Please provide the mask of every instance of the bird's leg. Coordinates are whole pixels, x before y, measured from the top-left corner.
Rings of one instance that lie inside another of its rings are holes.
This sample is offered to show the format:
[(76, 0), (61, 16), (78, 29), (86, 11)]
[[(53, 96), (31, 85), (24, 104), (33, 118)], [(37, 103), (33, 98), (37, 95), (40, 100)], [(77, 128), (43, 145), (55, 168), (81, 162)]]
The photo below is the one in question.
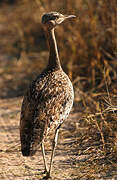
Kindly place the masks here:
[(45, 169), (45, 173), (49, 172), (48, 171), (48, 168), (45, 155), (44, 143), (42, 141), (41, 146), (42, 152), (44, 164)]
[(61, 124), (56, 128), (55, 133), (55, 135), (53, 141), (52, 151), (50, 163), (49, 171), (47, 175), (49, 178), (51, 175), (52, 167), (54, 154), (55, 152), (56, 144), (57, 146), (58, 135)]

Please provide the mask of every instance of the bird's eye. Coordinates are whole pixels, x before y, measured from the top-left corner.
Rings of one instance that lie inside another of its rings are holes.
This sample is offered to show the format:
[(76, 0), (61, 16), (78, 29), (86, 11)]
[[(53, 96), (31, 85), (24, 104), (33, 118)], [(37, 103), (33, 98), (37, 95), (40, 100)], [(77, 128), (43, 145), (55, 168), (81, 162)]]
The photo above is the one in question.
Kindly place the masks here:
[(51, 20), (55, 20), (59, 18), (58, 17), (57, 14), (55, 17), (54, 15), (51, 19)]

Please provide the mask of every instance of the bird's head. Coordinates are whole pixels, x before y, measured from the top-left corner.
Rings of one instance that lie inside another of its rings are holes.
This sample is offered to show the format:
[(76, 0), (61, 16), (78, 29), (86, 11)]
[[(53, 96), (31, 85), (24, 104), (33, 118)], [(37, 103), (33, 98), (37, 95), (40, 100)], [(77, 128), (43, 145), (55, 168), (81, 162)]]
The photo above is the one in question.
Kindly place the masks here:
[(77, 17), (74, 15), (63, 15), (57, 12), (51, 12), (44, 14), (42, 17), (42, 24), (48, 29), (52, 29), (63, 22), (63, 21), (67, 19)]

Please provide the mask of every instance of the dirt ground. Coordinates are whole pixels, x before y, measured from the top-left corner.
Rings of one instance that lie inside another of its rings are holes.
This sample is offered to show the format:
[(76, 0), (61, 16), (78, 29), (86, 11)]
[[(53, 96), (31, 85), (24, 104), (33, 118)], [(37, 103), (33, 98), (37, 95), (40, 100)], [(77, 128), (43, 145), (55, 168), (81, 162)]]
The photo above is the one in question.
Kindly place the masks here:
[[(42, 156), (40, 149), (39, 150), (35, 156), (30, 158), (26, 158), (22, 157), (20, 150), (19, 131), (19, 119), (20, 113), (21, 99), (23, 98), (12, 98), (14, 99), (0, 100), (0, 155), (0, 179), (43, 179), (44, 174), (43, 173), (44, 169), (43, 165)], [(76, 140), (72, 133), (68, 137), (64, 138), (62, 137), (67, 136), (67, 131), (69, 130), (65, 130), (66, 132), (65, 134), (64, 129), (66, 129), (66, 124), (70, 123), (70, 118), (63, 126), (61, 130), (60, 135), (59, 141), (57, 149), (54, 163), (53, 172), (54, 179), (74, 179), (78, 177), (78, 169), (77, 164), (74, 164), (74, 161), (77, 161), (77, 156), (74, 148), (71, 143), (75, 144)], [(49, 162), (49, 158), (51, 151), (51, 147), (48, 146), (49, 143), (47, 143), (47, 157)]]

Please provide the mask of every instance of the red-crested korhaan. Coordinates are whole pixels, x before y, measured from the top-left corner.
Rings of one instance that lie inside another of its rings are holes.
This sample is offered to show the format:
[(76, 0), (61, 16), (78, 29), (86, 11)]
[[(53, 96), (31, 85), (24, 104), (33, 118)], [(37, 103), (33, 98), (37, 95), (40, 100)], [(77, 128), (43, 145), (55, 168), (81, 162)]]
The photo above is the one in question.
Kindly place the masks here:
[[(49, 58), (47, 67), (43, 71), (36, 79), (32, 81), (24, 97), (21, 110), (20, 127), (21, 153), (22, 151), (23, 156), (30, 156), (34, 155), (40, 146), (41, 146), (43, 157), (46, 176), (49, 177), (51, 176), (52, 166), (54, 154), (57, 143), (58, 133), (62, 123), (68, 116), (73, 105), (74, 93), (72, 84), (69, 78), (63, 70), (60, 63), (57, 47), (54, 31), (56, 26), (62, 23), (64, 20), (76, 17), (73, 15), (63, 15), (57, 12), (51, 12), (43, 15), (42, 18), (42, 24), (44, 28), (45, 34), (46, 32), (49, 48)], [(54, 134), (55, 133), (52, 145), (52, 152), (50, 161), (49, 168), (48, 168), (45, 156), (44, 144), (44, 140), (48, 133), (50, 129), (53, 129)]]

